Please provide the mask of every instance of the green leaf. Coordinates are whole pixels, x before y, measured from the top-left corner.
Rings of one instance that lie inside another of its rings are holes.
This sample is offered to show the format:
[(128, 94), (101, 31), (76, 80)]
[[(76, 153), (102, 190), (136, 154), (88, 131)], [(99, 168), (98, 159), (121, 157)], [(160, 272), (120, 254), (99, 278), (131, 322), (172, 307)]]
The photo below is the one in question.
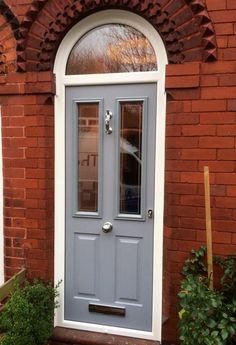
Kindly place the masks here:
[(217, 324), (216, 321), (212, 320), (214, 319), (211, 319), (207, 320), (207, 326), (210, 328), (214, 328), (216, 325)]
[(234, 327), (231, 325), (228, 326), (227, 329), (232, 337), (234, 335), (236, 334), (236, 326), (234, 323)]
[(179, 311), (179, 318), (182, 319), (185, 312), (186, 312), (185, 309), (181, 309), (183, 310)]
[(229, 334), (228, 333), (226, 329), (222, 329), (221, 332), (221, 336), (223, 340), (226, 340), (227, 339)]
[(211, 332), (211, 336), (214, 338), (218, 336), (219, 335), (219, 331), (218, 331), (214, 330), (216, 331)]
[(215, 308), (217, 308), (218, 304), (216, 300), (213, 299), (212, 302), (212, 306)]

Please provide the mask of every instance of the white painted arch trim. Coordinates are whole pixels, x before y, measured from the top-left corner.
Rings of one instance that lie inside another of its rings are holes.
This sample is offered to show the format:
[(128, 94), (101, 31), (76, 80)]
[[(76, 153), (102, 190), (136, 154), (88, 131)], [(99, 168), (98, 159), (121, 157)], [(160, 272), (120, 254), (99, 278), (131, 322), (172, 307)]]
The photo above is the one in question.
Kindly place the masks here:
[[(168, 62), (165, 48), (162, 39), (151, 24), (141, 17), (128, 11), (116, 10), (105, 10), (92, 15), (82, 20), (73, 27), (67, 34), (60, 45), (55, 59), (54, 72), (56, 76), (55, 119), (55, 255), (54, 259), (55, 279), (55, 285), (58, 281), (62, 280), (60, 287), (60, 306), (57, 310), (55, 318), (55, 326), (113, 334), (153, 340), (161, 341), (162, 315), (162, 280), (163, 274), (162, 270), (163, 262), (163, 219), (164, 197), (164, 154), (165, 132), (165, 107), (166, 103), (165, 86), (165, 67)], [(156, 136), (155, 178), (154, 237), (153, 298), (153, 328), (151, 332), (140, 331), (122, 328), (68, 321), (64, 319), (64, 279), (65, 273), (64, 269), (65, 249), (65, 87), (68, 85), (96, 85), (134, 83), (144, 83), (147, 82), (152, 82), (157, 84), (157, 113)], [(135, 28), (144, 34), (150, 41), (156, 53), (158, 62), (158, 71), (152, 72), (128, 73), (120, 73), (89, 75), (69, 76), (65, 75), (66, 64), (71, 50), (76, 43), (85, 33), (98, 26), (111, 23), (116, 23), (129, 25)]]

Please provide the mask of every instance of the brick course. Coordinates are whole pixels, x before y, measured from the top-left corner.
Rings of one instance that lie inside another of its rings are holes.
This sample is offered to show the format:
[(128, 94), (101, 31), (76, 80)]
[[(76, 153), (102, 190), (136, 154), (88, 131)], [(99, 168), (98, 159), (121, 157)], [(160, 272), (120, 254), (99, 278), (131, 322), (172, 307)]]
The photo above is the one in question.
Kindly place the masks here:
[[(209, 17), (215, 29), (218, 48), (218, 61), (204, 63), (204, 52), (214, 49), (214, 43), (206, 42), (207, 50), (202, 46), (201, 54), (185, 43), (186, 62), (167, 65), (166, 78), (167, 97), (166, 136), (165, 219), (164, 240), (164, 312), (169, 318), (163, 329), (163, 338), (174, 342), (177, 336), (177, 327), (176, 295), (179, 287), (180, 273), (183, 261), (187, 258), (191, 249), (196, 248), (205, 243), (205, 222), (203, 180), (203, 166), (208, 165), (211, 172), (211, 198), (212, 206), (214, 253), (221, 255), (236, 254), (236, 143), (235, 139), (236, 131), (236, 32), (236, 7), (235, 0), (206, 0)], [(31, 4), (30, 0), (7, 0), (9, 6), (20, 22), (25, 24), (23, 29), (30, 33), (27, 40), (28, 62), (25, 61), (23, 39), (17, 41), (11, 26), (3, 15), (0, 15), (0, 72), (8, 72), (8, 74), (0, 74), (0, 103), (2, 107), (2, 128), (3, 140), (5, 257), (5, 273), (8, 278), (25, 263), (31, 276), (53, 277), (53, 162), (54, 157), (53, 144), (54, 131), (53, 124), (53, 111), (54, 78), (51, 72), (34, 72), (36, 59), (35, 50), (40, 51), (42, 39), (49, 36), (48, 30), (59, 10), (63, 10), (62, 2), (48, 1), (43, 13), (39, 11), (46, 1), (36, 1), (36, 10), (24, 17)], [(166, 1), (162, 0), (158, 2), (168, 10), (169, 15), (184, 31), (188, 40), (194, 36), (190, 30), (197, 28), (189, 22), (200, 12), (194, 10), (194, 1)], [(53, 54), (65, 31), (65, 25), (56, 36)], [(46, 69), (51, 69), (54, 57), (50, 55), (50, 63), (42, 62)], [(17, 43), (18, 47), (18, 70), (28, 70), (24, 73), (17, 73), (16, 52)], [(191, 8), (186, 9), (187, 3), (192, 3)], [(199, 47), (199, 42), (198, 37), (196, 42), (191, 41)], [(32, 20), (37, 19), (31, 28)]]

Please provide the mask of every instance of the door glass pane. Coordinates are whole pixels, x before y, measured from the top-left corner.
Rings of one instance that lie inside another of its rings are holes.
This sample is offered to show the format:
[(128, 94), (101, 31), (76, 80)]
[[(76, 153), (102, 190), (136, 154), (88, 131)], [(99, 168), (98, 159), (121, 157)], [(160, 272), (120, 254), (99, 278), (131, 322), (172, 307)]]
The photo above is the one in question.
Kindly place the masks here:
[(143, 101), (134, 101), (130, 102), (121, 102), (120, 105), (121, 122), (120, 137), (120, 214), (134, 214), (139, 215), (141, 212), (141, 186), (142, 164), (142, 129), (143, 107)]
[(98, 166), (99, 144), (99, 125), (98, 121), (99, 117), (99, 103), (77, 103), (78, 111), (78, 211), (87, 212), (98, 212)]
[(83, 74), (109, 73), (128, 72), (132, 72), (153, 71), (157, 70), (157, 61), (155, 52), (149, 40), (139, 31), (127, 25), (115, 24), (111, 24), (98, 27), (90, 31), (81, 38), (76, 44), (72, 50), (69, 57), (66, 70), (66, 75)]

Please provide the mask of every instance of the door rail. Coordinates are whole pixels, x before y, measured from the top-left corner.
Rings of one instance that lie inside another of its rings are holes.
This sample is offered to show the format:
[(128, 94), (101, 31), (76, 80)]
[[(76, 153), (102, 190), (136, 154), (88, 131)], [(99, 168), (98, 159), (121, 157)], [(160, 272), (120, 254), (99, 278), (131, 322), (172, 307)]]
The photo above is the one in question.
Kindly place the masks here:
[(14, 290), (15, 283), (17, 280), (20, 284), (21, 283), (25, 280), (26, 269), (24, 268), (22, 269), (12, 277), (0, 286), (0, 303), (10, 295)]

